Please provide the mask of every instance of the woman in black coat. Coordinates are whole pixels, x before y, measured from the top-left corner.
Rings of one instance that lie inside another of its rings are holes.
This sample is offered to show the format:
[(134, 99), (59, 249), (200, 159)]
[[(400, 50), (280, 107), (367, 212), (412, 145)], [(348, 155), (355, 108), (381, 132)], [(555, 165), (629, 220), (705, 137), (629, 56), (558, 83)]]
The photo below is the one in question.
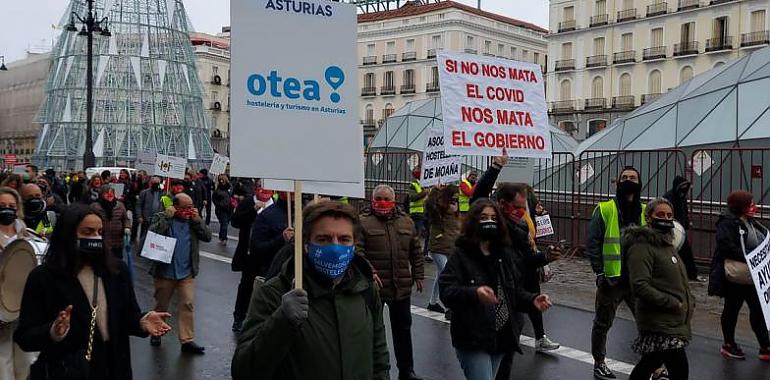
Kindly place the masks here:
[(510, 249), (507, 227), (497, 206), (489, 200), (481, 199), (474, 203), (466, 217), (461, 237), (457, 239), (456, 249), (439, 278), (441, 301), (452, 310), (450, 330), (453, 344), (467, 380), (493, 380), (504, 355), (513, 352), (520, 352), (519, 341), (521, 326), (517, 313), (548, 309), (552, 303), (547, 295), (535, 295), (524, 290), (514, 262), (514, 256)]
[(215, 208), (215, 213), (220, 225), (218, 237), (221, 245), (226, 245), (228, 239), (227, 234), (228, 225), (234, 209), (231, 204), (231, 200), (233, 195), (231, 184), (226, 174), (219, 174), (217, 182), (216, 189), (212, 197)]
[[(716, 295), (724, 298), (724, 307), (721, 319), (721, 324), (724, 340), (720, 353), (726, 358), (745, 359), (745, 354), (735, 340), (735, 330), (739, 314), (744, 302), (748, 305), (750, 313), (749, 317), (751, 326), (760, 346), (759, 360), (770, 361), (770, 339), (764, 320), (762, 308), (746, 263), (745, 254), (754, 250), (766, 237), (768, 230), (753, 218), (756, 208), (751, 193), (740, 190), (730, 193), (727, 200), (728, 211), (721, 215), (717, 223), (716, 239), (717, 243), (709, 280), (708, 295)], [(743, 267), (743, 271), (729, 271), (738, 275), (728, 275), (728, 269)]]
[(31, 368), (30, 379), (65, 380), (113, 379), (128, 380), (132, 378), (129, 342), (129, 335), (144, 337), (148, 335), (160, 336), (171, 330), (164, 321), (171, 316), (167, 313), (140, 312), (125, 265), (107, 254), (101, 238), (102, 230), (102, 219), (85, 205), (73, 205), (64, 211), (51, 238), (51, 242), (43, 264), (35, 269), (29, 276), (24, 289), (18, 326), (14, 334), (14, 341), (26, 352), (40, 351), (40, 355)]

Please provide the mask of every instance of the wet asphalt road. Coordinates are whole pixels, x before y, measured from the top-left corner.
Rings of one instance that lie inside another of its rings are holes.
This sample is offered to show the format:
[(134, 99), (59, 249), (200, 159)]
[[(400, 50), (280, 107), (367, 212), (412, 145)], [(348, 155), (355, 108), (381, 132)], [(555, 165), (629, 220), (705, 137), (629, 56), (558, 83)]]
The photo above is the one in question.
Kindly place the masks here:
[[(201, 269), (196, 285), (195, 303), (196, 341), (207, 348), (206, 355), (197, 357), (181, 354), (176, 335), (172, 332), (164, 338), (160, 348), (150, 347), (148, 339), (131, 338), (134, 379), (230, 379), (230, 361), (235, 347), (235, 338), (231, 330), (233, 305), (240, 274), (231, 272), (230, 265), (225, 262), (203, 257), (201, 261)], [(587, 312), (557, 305), (545, 315), (546, 332), (551, 338), (576, 350), (554, 355), (535, 354), (531, 347), (524, 347), (524, 355), (515, 356), (512, 379), (544, 379), (587, 380), (592, 379), (590, 359), (590, 333), (593, 315)], [(459, 380), (463, 379), (449, 336), (449, 326), (441, 317), (430, 318), (414, 314), (412, 328), (416, 372), (427, 380)], [(742, 362), (726, 361), (719, 356), (720, 334), (719, 326), (715, 326), (710, 337), (695, 336), (687, 351), (690, 361), (690, 379), (709, 379), (770, 380), (770, 364), (757, 361), (757, 344), (744, 346), (748, 359)], [(608, 357), (632, 365), (639, 359), (631, 350), (630, 346), (637, 333), (633, 321), (617, 319), (610, 333), (608, 347)], [(151, 278), (146, 273), (147, 263), (140, 259), (136, 263), (138, 276), (135, 286), (140, 305), (144, 310), (153, 307)], [(201, 250), (225, 258), (231, 257), (237, 242), (230, 240), (225, 248), (216, 242), (203, 244)], [(426, 293), (413, 295), (412, 305), (425, 308), (433, 283), (429, 279), (426, 283)], [(394, 359), (391, 353), (391, 379), (398, 379)], [(524, 335), (531, 337), (532, 332), (527, 319)], [(229, 236), (237, 236), (237, 232), (231, 228)], [(626, 375), (618, 373), (618, 379), (627, 379)], [(254, 379), (260, 379), (256, 373)]]

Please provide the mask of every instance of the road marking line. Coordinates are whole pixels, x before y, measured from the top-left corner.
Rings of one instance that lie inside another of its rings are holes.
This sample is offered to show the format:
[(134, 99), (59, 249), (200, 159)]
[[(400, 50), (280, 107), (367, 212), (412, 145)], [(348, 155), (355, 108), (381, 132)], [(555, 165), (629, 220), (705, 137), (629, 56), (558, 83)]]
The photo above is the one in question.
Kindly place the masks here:
[[(562, 346), (558, 349), (547, 353), (548, 354), (553, 354), (584, 363), (593, 366), (594, 362), (591, 354), (571, 347)], [(444, 314), (433, 312), (418, 306), (411, 305), (411, 313), (415, 315), (427, 318), (449, 325), (450, 322), (444, 318)], [(628, 375), (629, 376), (635, 365), (621, 361), (607, 358), (606, 363), (611, 370)], [(224, 256), (204, 251), (200, 251), (200, 256), (217, 261), (230, 264), (232, 259)], [(521, 345), (534, 349), (536, 345), (535, 339), (525, 335), (520, 335), (520, 341)]]

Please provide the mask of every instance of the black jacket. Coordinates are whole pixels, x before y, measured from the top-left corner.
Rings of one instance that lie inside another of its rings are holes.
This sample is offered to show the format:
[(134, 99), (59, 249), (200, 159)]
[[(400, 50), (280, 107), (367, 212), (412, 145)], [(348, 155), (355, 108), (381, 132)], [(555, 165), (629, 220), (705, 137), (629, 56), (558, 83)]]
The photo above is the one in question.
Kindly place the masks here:
[[(65, 274), (46, 265), (41, 265), (34, 269), (28, 277), (23, 294), (20, 316), (14, 335), (14, 340), (22, 350), (29, 352), (40, 351), (39, 360), (55, 362), (61, 357), (87, 348), (88, 337), (91, 318), (91, 306), (77, 278)], [(108, 326), (110, 337), (104, 347), (105, 363), (109, 379), (118, 380), (127, 380), (132, 378), (129, 336), (145, 337), (149, 335), (141, 328), (140, 321), (144, 314), (140, 311), (125, 265), (120, 261), (120, 269), (118, 274), (102, 276), (108, 307)], [(65, 309), (68, 305), (73, 305), (70, 329), (66, 337), (60, 342), (56, 343), (50, 337), (50, 329), (59, 312)]]
[[(450, 257), (446, 266), (439, 278), (440, 299), (452, 311), (450, 328), (453, 347), (465, 350), (478, 350), (490, 353), (499, 353), (516, 351), (520, 352), (519, 341), (522, 325), (517, 313), (534, 311), (533, 299), (537, 296), (524, 290), (521, 283), (521, 277), (514, 264), (515, 256), (509, 249), (494, 249), (492, 255), (484, 257), (479, 248), (462, 237), (458, 239), (455, 253)], [(510, 315), (509, 330), (504, 329), (500, 332), (495, 332), (495, 306), (480, 303), (476, 291), (481, 286), (488, 286), (497, 291), (499, 273), (504, 280), (503, 286), (509, 306)]]
[(232, 196), (231, 192), (230, 187), (225, 188), (219, 187), (213, 192), (213, 203), (215, 207), (215, 212), (220, 213), (225, 213), (229, 214), (232, 213), (232, 209), (230, 205), (230, 200)]
[(676, 176), (673, 182), (672, 189), (665, 193), (663, 197), (672, 203), (675, 219), (687, 230), (690, 226), (689, 213), (686, 195), (682, 197), (679, 193), (679, 187), (686, 184), (689, 185), (689, 182), (683, 176)]
[[(708, 294), (717, 296), (724, 297), (724, 289), (726, 278), (724, 267), (725, 258), (741, 262), (746, 262), (745, 256), (741, 242), (741, 235), (739, 231), (747, 231), (744, 223), (739, 217), (729, 212), (725, 212), (719, 218), (716, 224), (716, 248), (711, 265), (711, 270), (709, 278)], [(750, 222), (757, 228), (763, 231), (766, 229), (760, 223), (753, 219)], [(745, 233), (743, 237), (745, 245)]]
[(271, 206), (264, 210), (256, 216), (252, 225), (249, 249), (249, 253), (254, 257), (258, 275), (263, 276), (268, 270), (277, 252), (286, 244), (282, 234), (288, 225), (287, 220), (287, 202), (283, 200), (279, 200)]
[(252, 225), (257, 215), (257, 210), (255, 210), (255, 203), (253, 197), (245, 197), (238, 205), (233, 214), (230, 222), (233, 227), (239, 229), (239, 239), (230, 268), (234, 271), (242, 271), (248, 268), (255, 270), (255, 264), (254, 260), (250, 260), (249, 249)]

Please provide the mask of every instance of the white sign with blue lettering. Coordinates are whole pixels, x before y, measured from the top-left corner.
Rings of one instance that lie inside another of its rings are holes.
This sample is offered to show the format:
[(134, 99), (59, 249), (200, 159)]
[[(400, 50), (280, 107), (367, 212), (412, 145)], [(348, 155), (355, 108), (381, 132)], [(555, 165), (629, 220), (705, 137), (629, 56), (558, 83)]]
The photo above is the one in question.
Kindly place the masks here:
[(358, 122), (357, 20), (355, 6), (323, 0), (296, 0), (291, 2), (276, 0), (232, 0), (231, 5), (232, 36), (231, 75), (231, 172), (232, 176), (342, 183), (363, 183), (361, 167), (363, 131)]

